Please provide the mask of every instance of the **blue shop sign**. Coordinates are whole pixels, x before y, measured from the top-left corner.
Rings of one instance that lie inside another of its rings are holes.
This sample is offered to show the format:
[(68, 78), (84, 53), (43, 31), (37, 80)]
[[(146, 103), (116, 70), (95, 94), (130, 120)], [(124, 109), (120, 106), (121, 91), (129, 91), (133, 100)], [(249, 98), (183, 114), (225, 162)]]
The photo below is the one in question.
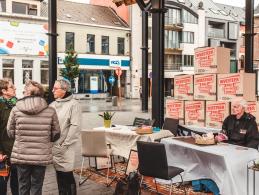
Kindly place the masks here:
[[(106, 59), (88, 58), (84, 58), (79, 56), (78, 59), (78, 63), (79, 65), (96, 66), (104, 66), (125, 67), (129, 67), (130, 65), (130, 60), (124, 59), (118, 59), (120, 60), (114, 59)], [(58, 64), (63, 64), (63, 62), (64, 58), (58, 57), (57, 62), (58, 60)]]

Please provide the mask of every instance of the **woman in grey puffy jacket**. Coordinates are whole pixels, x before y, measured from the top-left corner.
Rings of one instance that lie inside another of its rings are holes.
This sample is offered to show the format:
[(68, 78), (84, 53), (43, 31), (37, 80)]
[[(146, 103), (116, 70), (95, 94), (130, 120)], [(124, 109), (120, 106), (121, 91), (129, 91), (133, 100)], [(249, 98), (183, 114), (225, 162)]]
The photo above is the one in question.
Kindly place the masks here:
[(14, 138), (14, 144), (11, 155), (11, 163), (16, 165), (17, 169), (19, 186), (19, 195), (42, 195), (42, 188), (45, 174), (46, 166), (52, 163), (53, 156), (52, 155), (52, 142), (58, 140), (60, 136), (60, 127), (55, 109), (51, 108), (43, 98), (44, 92), (43, 87), (38, 83), (30, 80), (25, 87), (24, 93), (25, 97), (17, 101), (16, 105), (11, 111), (7, 126), (7, 130), (9, 137)]

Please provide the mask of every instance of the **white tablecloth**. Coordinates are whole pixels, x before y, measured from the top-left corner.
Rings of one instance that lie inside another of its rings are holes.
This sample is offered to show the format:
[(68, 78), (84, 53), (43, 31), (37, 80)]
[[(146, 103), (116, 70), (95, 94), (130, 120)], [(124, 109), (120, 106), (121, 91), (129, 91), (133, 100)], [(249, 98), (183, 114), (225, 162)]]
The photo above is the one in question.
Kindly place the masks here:
[(132, 127), (124, 126), (117, 126), (115, 127), (109, 128), (99, 127), (92, 129), (95, 130), (104, 130), (106, 135), (106, 138), (107, 142), (111, 144), (111, 148), (113, 149), (113, 154), (121, 156), (128, 159), (131, 148), (136, 150), (136, 142), (139, 141), (154, 141), (155, 139), (159, 139), (167, 137), (172, 136), (171, 132), (167, 130), (162, 130), (158, 132), (151, 134), (140, 135), (135, 132)]
[[(244, 148), (236, 146), (237, 145), (224, 144), (209, 146), (200, 146), (183, 142), (176, 139), (168, 138), (160, 141), (165, 144), (167, 154), (168, 164), (172, 166), (176, 166), (181, 168), (185, 170), (183, 175), (184, 181), (189, 181), (198, 179), (207, 178), (214, 180), (218, 186), (221, 194), (224, 195), (245, 195), (247, 187), (246, 183), (247, 179), (247, 165), (248, 161), (259, 158), (259, 154), (257, 150), (249, 148)], [(258, 189), (256, 189), (256, 193), (259, 193)]]
[(222, 130), (218, 128), (205, 127), (201, 127), (194, 125), (179, 125), (181, 126), (187, 129), (188, 129), (193, 132), (204, 133), (218, 133)]

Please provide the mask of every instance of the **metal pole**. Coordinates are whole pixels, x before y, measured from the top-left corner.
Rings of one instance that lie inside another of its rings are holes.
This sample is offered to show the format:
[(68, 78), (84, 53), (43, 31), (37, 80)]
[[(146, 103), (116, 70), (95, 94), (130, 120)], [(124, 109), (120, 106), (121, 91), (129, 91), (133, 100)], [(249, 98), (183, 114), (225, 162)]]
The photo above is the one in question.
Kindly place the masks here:
[(148, 12), (144, 10), (142, 10), (142, 48), (142, 111), (144, 112), (148, 112)]
[(254, 28), (254, 17), (253, 19), (254, 13), (254, 0), (246, 0), (246, 13), (245, 32), (245, 72), (250, 73), (254, 72), (253, 67), (253, 48), (254, 42), (253, 44)]
[(54, 85), (54, 83), (57, 78), (57, 12), (56, 14), (57, 6), (57, 1), (55, 0), (49, 0), (48, 5), (48, 24), (49, 34), (48, 32), (49, 38), (49, 103), (50, 103), (55, 100), (54, 99), (52, 92), (52, 88)]
[(152, 119), (155, 119), (155, 123), (154, 125), (161, 128), (163, 124), (164, 118), (164, 16), (165, 10), (164, 6), (165, 4), (164, 0), (153, 0), (151, 1), (152, 5), (151, 11), (152, 15)]

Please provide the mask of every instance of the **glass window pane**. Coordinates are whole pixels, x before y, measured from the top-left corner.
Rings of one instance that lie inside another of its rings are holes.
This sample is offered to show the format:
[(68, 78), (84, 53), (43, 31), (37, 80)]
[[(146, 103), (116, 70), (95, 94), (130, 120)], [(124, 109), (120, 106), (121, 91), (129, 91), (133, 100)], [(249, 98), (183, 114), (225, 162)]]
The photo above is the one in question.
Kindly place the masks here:
[(41, 84), (43, 84), (47, 85), (49, 82), (49, 75), (48, 77), (49, 71), (47, 70), (41, 70)]
[(37, 6), (34, 8), (28, 8), (28, 15), (33, 15), (37, 16)]
[(41, 61), (41, 66), (40, 64), (41, 68), (41, 84), (43, 84), (48, 85), (49, 81), (49, 65), (48, 61)]
[(102, 54), (109, 54), (109, 37), (107, 36), (102, 36)]
[(25, 84), (28, 80), (32, 80), (32, 75), (33, 61), (31, 60), (22, 60), (23, 76), (23, 84)]
[(47, 68), (49, 68), (49, 64), (48, 61), (41, 61), (41, 65), (40, 63), (41, 68), (49, 69)]
[(23, 83), (24, 85), (27, 81), (32, 80), (32, 70), (23, 70)]
[(6, 0), (0, 0), (0, 12), (6, 12)]
[(151, 40), (152, 36), (152, 28), (150, 27), (148, 27), (148, 39)]
[(125, 42), (124, 44), (125, 40), (124, 38), (120, 38), (119, 36), (118, 41), (118, 54), (123, 55), (124, 55), (125, 51), (125, 44), (124, 46)]
[(22, 60), (22, 68), (31, 68), (32, 70), (33, 66), (33, 61), (31, 60)]
[(7, 78), (12, 79), (13, 82), (14, 80), (14, 69), (3, 69), (3, 78)]
[(13, 82), (14, 80), (14, 59), (4, 59), (2, 60), (3, 70), (3, 78), (8, 78), (12, 79)]
[(26, 14), (27, 10), (27, 6), (28, 4), (16, 2), (12, 2), (12, 12), (15, 13), (22, 14)]
[(73, 32), (66, 32), (66, 38), (65, 36), (66, 41), (65, 39), (66, 43), (65, 41), (66, 45), (66, 50), (74, 50), (74, 41), (75, 37), (73, 36), (75, 36)]
[(90, 53), (95, 53), (95, 35), (91, 34), (87, 34), (87, 52)]
[(2, 60), (3, 68), (14, 68), (14, 60), (12, 59), (4, 59)]

